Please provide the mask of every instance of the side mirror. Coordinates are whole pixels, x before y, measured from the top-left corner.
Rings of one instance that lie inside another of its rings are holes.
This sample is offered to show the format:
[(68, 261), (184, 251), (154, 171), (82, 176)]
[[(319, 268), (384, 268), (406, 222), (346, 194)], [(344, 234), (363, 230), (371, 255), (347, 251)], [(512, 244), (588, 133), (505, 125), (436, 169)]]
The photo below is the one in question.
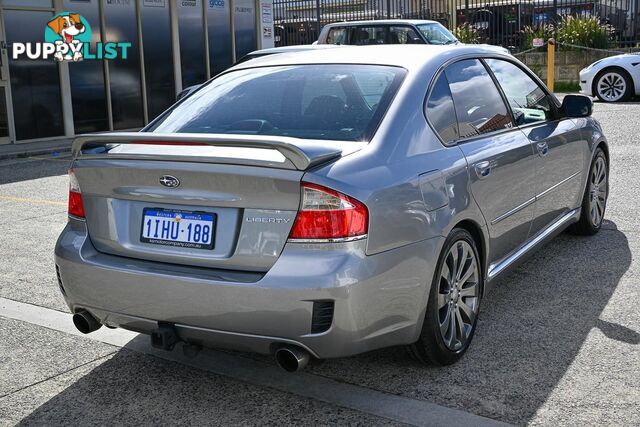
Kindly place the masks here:
[(588, 117), (592, 115), (593, 105), (591, 98), (581, 95), (566, 95), (563, 100), (561, 109), (565, 116), (571, 118), (579, 118)]

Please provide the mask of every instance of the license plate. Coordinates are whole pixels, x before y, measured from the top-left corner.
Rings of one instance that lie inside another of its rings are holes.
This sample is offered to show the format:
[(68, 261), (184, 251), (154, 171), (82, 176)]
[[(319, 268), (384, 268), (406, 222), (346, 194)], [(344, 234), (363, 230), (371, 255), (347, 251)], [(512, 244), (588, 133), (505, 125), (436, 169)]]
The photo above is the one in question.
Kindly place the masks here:
[(214, 239), (216, 215), (211, 213), (159, 209), (155, 208), (144, 208), (142, 228), (140, 240), (147, 243), (179, 247), (202, 249), (214, 249)]

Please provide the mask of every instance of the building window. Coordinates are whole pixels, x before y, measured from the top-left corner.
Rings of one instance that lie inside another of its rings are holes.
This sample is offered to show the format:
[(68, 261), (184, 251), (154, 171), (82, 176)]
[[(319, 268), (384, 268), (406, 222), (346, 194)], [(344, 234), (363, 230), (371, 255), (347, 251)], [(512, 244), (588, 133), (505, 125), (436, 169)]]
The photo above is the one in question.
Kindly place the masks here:
[(139, 44), (138, 39), (136, 16), (136, 7), (134, 2), (113, 2), (105, 0), (104, 7), (105, 35), (109, 42), (131, 42), (127, 59), (117, 58), (108, 61), (113, 123), (113, 129), (131, 129), (143, 126), (142, 94), (141, 89)]
[(234, 3), (234, 19), (235, 35), (236, 59), (240, 59), (245, 55), (257, 49), (256, 18), (255, 4), (253, 0), (236, 0)]
[(204, 32), (203, 13), (201, 0), (182, 0), (177, 4), (178, 12), (181, 64), (183, 88), (197, 84), (203, 83), (206, 79)]
[(152, 5), (148, 5), (144, 0), (141, 8), (141, 17), (147, 96), (149, 120), (153, 119), (174, 103), (176, 98), (174, 80), (171, 32), (169, 2), (156, 2)]
[(52, 8), (52, 0), (0, 0), (0, 5), (3, 6), (26, 7), (33, 7)]
[(229, 0), (208, 0), (207, 10), (208, 30), (210, 57), (210, 64), (212, 76), (225, 70), (233, 64), (231, 38), (231, 29)]
[[(9, 69), (16, 136), (16, 140), (24, 140), (64, 135), (59, 73), (57, 63), (52, 60), (32, 60), (25, 57), (14, 61), (9, 55)], [(4, 18), (6, 37), (10, 46), (12, 42), (36, 43), (41, 42), (43, 27), (52, 16), (52, 12), (4, 10)]]
[[(107, 111), (104, 77), (103, 60), (93, 59), (69, 64), (70, 84), (75, 134), (91, 132), (105, 131), (109, 130)], [(101, 42), (100, 24), (98, 0), (91, 0), (80, 2), (67, 0), (63, 2), (63, 9), (80, 14), (88, 21), (92, 29), (92, 50), (95, 51), (96, 43)]]

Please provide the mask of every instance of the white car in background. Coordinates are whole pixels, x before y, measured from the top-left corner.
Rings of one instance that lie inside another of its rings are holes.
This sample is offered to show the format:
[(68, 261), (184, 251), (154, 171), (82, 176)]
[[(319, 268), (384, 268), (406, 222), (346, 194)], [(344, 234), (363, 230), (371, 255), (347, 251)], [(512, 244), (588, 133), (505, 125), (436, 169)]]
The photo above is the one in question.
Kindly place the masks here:
[(580, 81), (581, 93), (589, 96), (595, 96), (602, 101), (607, 102), (617, 102), (626, 100), (635, 95), (640, 95), (640, 54), (623, 54), (605, 58), (597, 61), (580, 71)]

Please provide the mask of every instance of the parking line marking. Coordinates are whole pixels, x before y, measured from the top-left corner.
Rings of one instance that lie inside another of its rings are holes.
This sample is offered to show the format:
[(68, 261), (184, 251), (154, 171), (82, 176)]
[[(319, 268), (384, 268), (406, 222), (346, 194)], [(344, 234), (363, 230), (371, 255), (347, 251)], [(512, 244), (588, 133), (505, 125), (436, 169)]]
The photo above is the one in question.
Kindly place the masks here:
[(67, 202), (56, 201), (50, 200), (40, 199), (26, 198), (11, 196), (6, 196), (0, 195), (0, 200), (20, 202), (24, 203), (37, 204), (48, 205), (63, 206), (67, 206)]
[(279, 368), (246, 358), (204, 348), (196, 358), (187, 358), (178, 347), (172, 352), (157, 350), (150, 346), (148, 337), (127, 330), (102, 328), (88, 335), (83, 335), (73, 327), (70, 314), (51, 309), (20, 302), (0, 297), (0, 316), (90, 339), (199, 369), (264, 388), (269, 388), (355, 410), (394, 421), (419, 426), (445, 426), (458, 425), (489, 426), (504, 426), (508, 424), (491, 419), (424, 401), (390, 394), (360, 386), (344, 383), (328, 378), (304, 372), (294, 374), (286, 373)]

